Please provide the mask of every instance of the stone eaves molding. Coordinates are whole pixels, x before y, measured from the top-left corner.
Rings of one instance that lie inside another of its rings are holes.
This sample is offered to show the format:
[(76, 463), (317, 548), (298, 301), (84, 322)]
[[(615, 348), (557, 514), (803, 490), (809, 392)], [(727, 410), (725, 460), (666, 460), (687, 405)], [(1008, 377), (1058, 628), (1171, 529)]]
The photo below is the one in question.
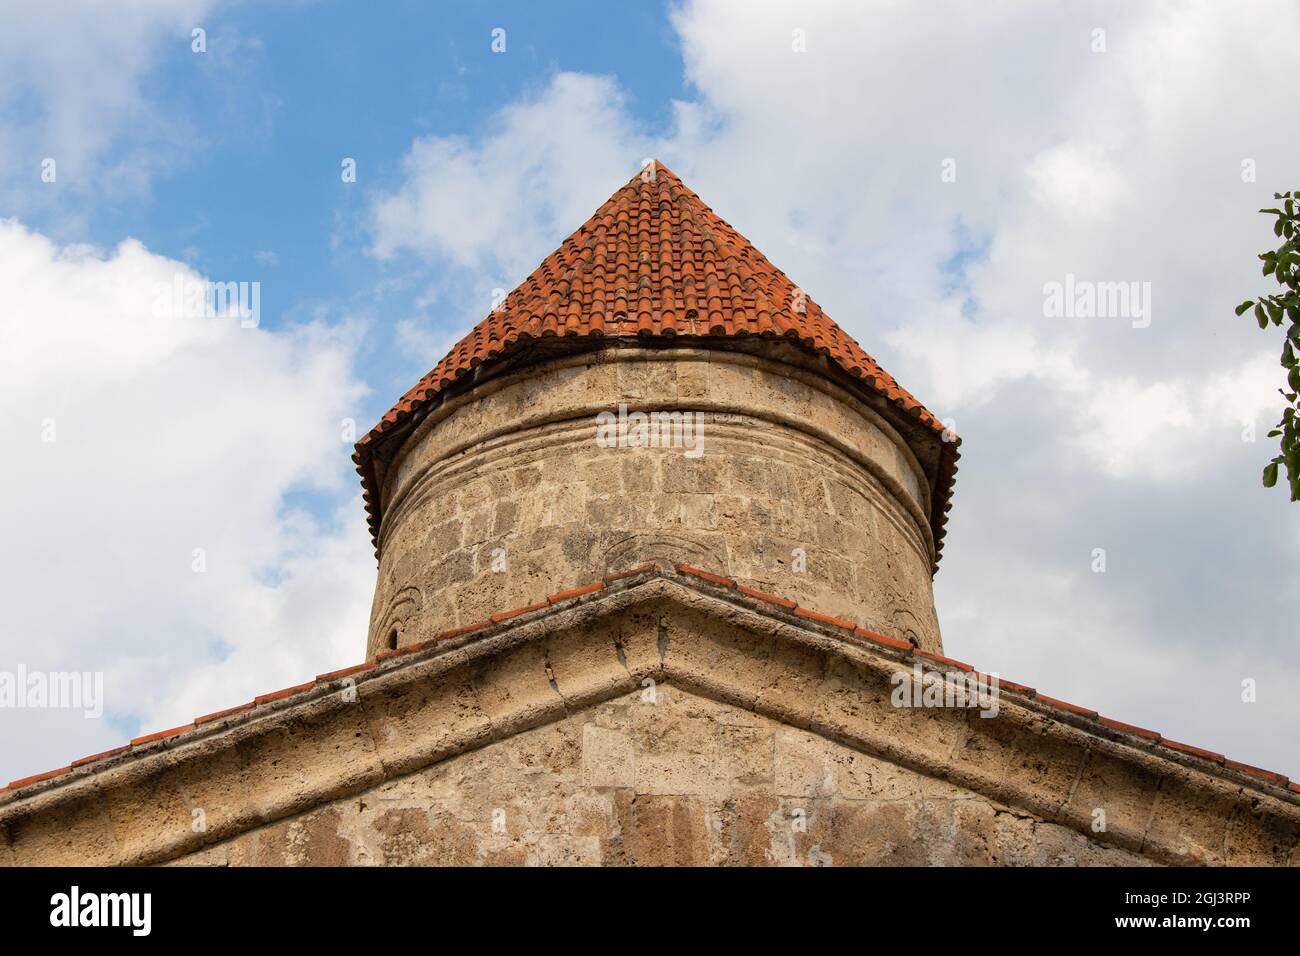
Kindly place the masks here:
[[(648, 570), (558, 596), (562, 598), (358, 669), (262, 698), (175, 735), (139, 738), (133, 747), (10, 794), (0, 806), (0, 861), (7, 864), (150, 864), (168, 861), (224, 840), (636, 690), (649, 678), (772, 718), (929, 776), (943, 779), (995, 801), (1165, 864), (1300, 865), (1300, 794), (1287, 785), (1165, 743), (1156, 736), (1004, 681), (997, 718), (958, 708), (898, 708), (891, 705), (892, 675), (916, 664), (946, 672), (965, 665), (921, 653), (765, 596), (739, 590), (728, 579), (683, 567), (675, 571)], [(1093, 810), (1106, 810), (1107, 830), (1093, 834)], [(203, 810), (206, 830), (193, 832), (195, 809)]]

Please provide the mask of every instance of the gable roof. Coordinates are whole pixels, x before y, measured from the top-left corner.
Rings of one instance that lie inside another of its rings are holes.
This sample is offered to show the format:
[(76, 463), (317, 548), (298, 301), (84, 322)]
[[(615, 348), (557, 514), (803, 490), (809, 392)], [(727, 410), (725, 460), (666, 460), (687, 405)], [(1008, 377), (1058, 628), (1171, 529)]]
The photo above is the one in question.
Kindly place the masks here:
[[(916, 648), (908, 642), (865, 629), (855, 623), (798, 605), (795, 601), (741, 585), (731, 578), (678, 562), (668, 569), (652, 563), (605, 576), (523, 607), (504, 610), (478, 622), (445, 630), (430, 640), (382, 652), (375, 659), (318, 676), (313, 680), (258, 696), (253, 701), (199, 717), (185, 725), (143, 735), (118, 748), (76, 760), (67, 766), (13, 781), (0, 790), (0, 816), (9, 802), (41, 793), (64, 782), (59, 778), (80, 776), (209, 736), (212, 732), (254, 721), (275, 711), (337, 692), (341, 681), (349, 677), (359, 682), (424, 659), (490, 639), (518, 626), (536, 623), (660, 578), (723, 599), (788, 626), (813, 630), (842, 641), (857, 643), (895, 659), (930, 669), (988, 675), (963, 662)], [(1300, 802), (1300, 783), (1290, 781), (1285, 775), (1258, 768), (1192, 745), (1168, 739), (1157, 732), (1106, 717), (1091, 709), (1051, 697), (1023, 684), (999, 676), (998, 693), (1084, 731), (1136, 747), (1150, 755), (1181, 762), (1208, 773), (1229, 775), (1234, 781)]]
[(940, 421), (885, 371), (802, 290), (663, 165), (654, 162), (617, 191), (386, 413), (370, 432), (358, 441), (353, 459), (360, 474), (369, 526), (376, 548), (382, 516), (382, 463), (376, 459), (379, 445), (432, 408), (448, 390), (480, 367), (493, 364), (533, 341), (545, 339), (575, 344), (608, 338), (692, 340), (695, 345), (752, 337), (786, 340), (814, 356), (822, 356), (901, 416), (915, 420), (935, 445), (930, 523), (938, 563), (961, 443)]

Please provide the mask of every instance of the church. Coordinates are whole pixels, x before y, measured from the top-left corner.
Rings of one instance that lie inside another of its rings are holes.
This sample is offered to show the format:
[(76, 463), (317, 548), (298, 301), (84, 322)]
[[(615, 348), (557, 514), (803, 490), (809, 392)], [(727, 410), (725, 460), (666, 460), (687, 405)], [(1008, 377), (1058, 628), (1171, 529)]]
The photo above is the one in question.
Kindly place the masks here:
[[(965, 866), (1300, 865), (1300, 784), (1015, 682), (1013, 661), (964, 662), (947, 657), (933, 599), (961, 441), (780, 271), (662, 164), (648, 163), (396, 403), (355, 449), (379, 569), (363, 661), (0, 789), (0, 862), (7, 865), (948, 865)], [(653, 441), (626, 423), (654, 422)]]

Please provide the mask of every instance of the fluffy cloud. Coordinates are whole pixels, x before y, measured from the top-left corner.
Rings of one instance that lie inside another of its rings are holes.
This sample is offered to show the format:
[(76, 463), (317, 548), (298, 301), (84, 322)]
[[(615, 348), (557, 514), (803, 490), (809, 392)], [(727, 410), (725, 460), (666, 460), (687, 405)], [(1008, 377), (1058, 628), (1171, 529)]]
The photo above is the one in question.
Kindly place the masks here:
[(308, 665), (355, 661), (363, 646), (374, 569), (357, 500), (321, 519), (291, 505), (297, 492), (349, 500), (353, 477), (340, 422), (353, 414), (364, 387), (352, 375), (357, 329), (313, 324), (273, 332), (244, 326), (237, 318), (201, 318), (160, 312), (160, 291), (202, 277), (130, 240), (107, 254), (86, 246), (62, 246), (10, 220), (0, 221), (0, 288), (7, 290), (0, 361), (0, 438), (6, 450), (5, 490), (10, 506), (0, 511), (0, 576), (7, 588), (0, 610), (0, 670), (104, 672), (105, 717), (87, 721), (78, 713), (40, 711), (40, 735), (21, 732), (39, 719), (36, 711), (0, 710), (6, 744), (1, 771), (16, 776), (116, 744), (140, 726), (154, 730), (304, 678)]
[(385, 259), (405, 250), (464, 267), (485, 268), (499, 265), (512, 275), (531, 268), (554, 247), (553, 235), (579, 225), (612, 191), (606, 183), (629, 178), (627, 148), (649, 149), (649, 141), (637, 137), (627, 116), (622, 94), (614, 78), (560, 73), (539, 93), (505, 108), (483, 125), (493, 132), (477, 144), (460, 137), (426, 137), (415, 141), (405, 159), (405, 179), (397, 193), (382, 197), (373, 211), (373, 253)]
[[(1287, 82), (1288, 51), (1300, 35), (1300, 10), (1279, 1), (1227, 11), (1208, 3), (1104, 4), (1075, 9), (1024, 4), (761, 4), (699, 0), (673, 11), (692, 97), (674, 105), (674, 127), (656, 141), (629, 118), (619, 86), (601, 78), (560, 75), (546, 91), (506, 109), (480, 140), (420, 140), (411, 146), (407, 181), (374, 207), (375, 253), (416, 250), (455, 267), (440, 280), (449, 300), (493, 270), (514, 285), (650, 153), (664, 159), (938, 413), (955, 418), (966, 443), (944, 564), (936, 585), (947, 647), (957, 656), (1243, 759), (1300, 775), (1292, 747), (1300, 712), (1289, 689), (1300, 677), (1289, 635), (1300, 588), (1288, 575), (1299, 514), (1259, 486), (1278, 377), (1272, 347), (1230, 308), (1259, 285), (1254, 254), (1272, 238), (1254, 210), (1287, 182), (1300, 135), (1268, 109), (1242, 108)], [(1052, 318), (1044, 312), (1044, 286), (1071, 275), (1090, 282), (1150, 282), (1154, 321), (1139, 329), (1127, 318)], [(595, 158), (576, 158), (571, 136), (578, 125)], [(1259, 702), (1241, 702), (1241, 680), (1259, 681)], [(1106, 574), (1091, 570), (1097, 547), (1109, 555)], [(486, 310), (468, 301), (453, 327)], [(1260, 181), (1243, 181), (1244, 160), (1254, 162)], [(946, 160), (955, 162), (956, 180), (943, 180)], [(1242, 441), (1249, 420), (1260, 440)]]

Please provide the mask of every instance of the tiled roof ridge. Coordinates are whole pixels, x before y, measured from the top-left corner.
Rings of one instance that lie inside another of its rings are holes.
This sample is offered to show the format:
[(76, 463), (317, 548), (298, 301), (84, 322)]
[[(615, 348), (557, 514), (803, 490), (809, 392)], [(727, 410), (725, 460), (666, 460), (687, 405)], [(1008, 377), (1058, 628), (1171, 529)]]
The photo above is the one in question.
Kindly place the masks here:
[(507, 297), (469, 332), (358, 441), (353, 457), (361, 478), (368, 524), (377, 549), (382, 510), (374, 453), (378, 440), (436, 402), (443, 392), (484, 363), (499, 360), (531, 340), (551, 337), (593, 340), (609, 336), (720, 338), (752, 336), (787, 339), (811, 354), (824, 357), (942, 438), (930, 518), (938, 566), (961, 441), (887, 372), (810, 297), (664, 165), (655, 161), (650, 173), (639, 171), (537, 266)]
[[(68, 766), (18, 779), (0, 789), (0, 802), (20, 798), (18, 791), (61, 776), (79, 768), (141, 749), (194, 731), (219, 719), (248, 714), (259, 707), (330, 687), (338, 680), (374, 670), (387, 661), (425, 651), (443, 642), (484, 632), (533, 613), (541, 617), (611, 588), (628, 587), (655, 578), (696, 582), (758, 607), (768, 615), (792, 615), (804, 627), (809, 622), (831, 631), (842, 631), (930, 668), (942, 666), (984, 676), (967, 663), (917, 648), (909, 642), (867, 629), (852, 622), (799, 605), (796, 601), (739, 584), (734, 579), (679, 562), (664, 570), (657, 561), (610, 574), (592, 582), (548, 596), (545, 600), (494, 614), (478, 622), (445, 630), (429, 640), (382, 652), (363, 663), (319, 675), (314, 680), (255, 697), (253, 701), (196, 718), (191, 723), (133, 738), (128, 744), (73, 761)], [(1127, 743), (1167, 758), (1172, 755), (1150, 749), (1158, 746), (1215, 769), (1240, 772), (1260, 784), (1274, 785), (1291, 794), (1300, 794), (1300, 782), (1290, 781), (1287, 776), (1230, 759), (1221, 754), (1163, 737), (1160, 733), (1103, 716), (1096, 711), (1039, 693), (1036, 689), (999, 677), (999, 689), (1051, 709), (1056, 720), (1068, 714), (1073, 722), (1090, 724), (1089, 730), (1128, 735)]]

